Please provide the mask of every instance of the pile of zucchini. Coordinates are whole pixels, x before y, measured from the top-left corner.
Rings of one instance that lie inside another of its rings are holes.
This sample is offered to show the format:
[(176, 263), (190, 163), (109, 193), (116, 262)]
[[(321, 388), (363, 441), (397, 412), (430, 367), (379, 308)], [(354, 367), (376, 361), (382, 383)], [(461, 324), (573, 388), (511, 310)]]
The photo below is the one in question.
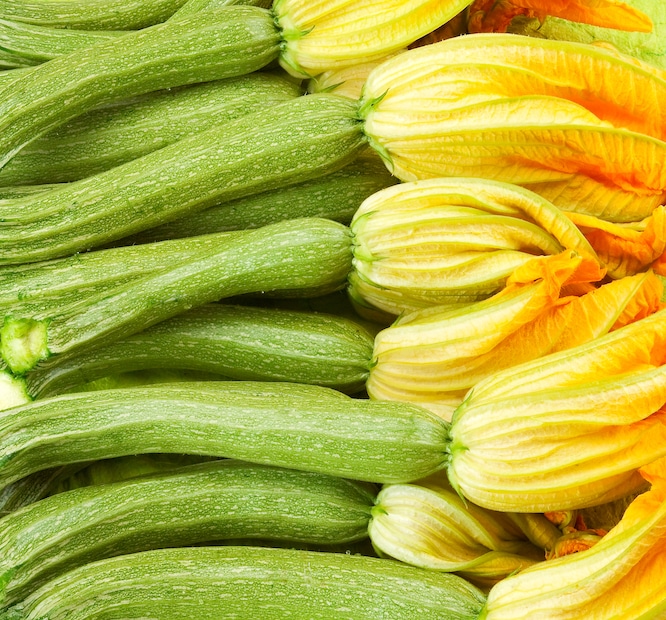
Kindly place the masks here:
[[(331, 3), (332, 25), (323, 4), (297, 0), (27, 0), (0, 0), (0, 191), (0, 620), (44, 620), (240, 618), (477, 619), (483, 612), (489, 588), (502, 577), (543, 560), (561, 532), (540, 514), (502, 516), (454, 499), (454, 489), (443, 490), (453, 458), (466, 450), (451, 422), (414, 403), (369, 399), (365, 387), (375, 360), (375, 335), (393, 320), (361, 297), (348, 298), (349, 282), (366, 280), (358, 265), (376, 260), (364, 251), (353, 219), (364, 200), (402, 181), (392, 174), (391, 155), (369, 132), (366, 117), (383, 96), (365, 102), (334, 92), (309, 93), (305, 76), (330, 57), (330, 70), (393, 55), (458, 14), (469, 2)], [(465, 552), (436, 571), (427, 562), (429, 533), (446, 541), (442, 527)], [(423, 498), (408, 491), (427, 488), (437, 496), (427, 525), (401, 520)], [(398, 308), (401, 295), (433, 296), (418, 283), (392, 294)], [(457, 196), (490, 190), (482, 183), (451, 191)], [(391, 490), (406, 492), (407, 504), (390, 504)]]

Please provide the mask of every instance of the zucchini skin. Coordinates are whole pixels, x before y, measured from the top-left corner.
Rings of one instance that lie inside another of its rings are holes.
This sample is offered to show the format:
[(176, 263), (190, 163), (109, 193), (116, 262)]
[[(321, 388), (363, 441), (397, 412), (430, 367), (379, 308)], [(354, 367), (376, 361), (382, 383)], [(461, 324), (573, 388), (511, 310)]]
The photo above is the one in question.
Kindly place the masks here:
[(119, 241), (119, 243), (142, 243), (194, 236), (212, 232), (218, 232), (260, 227), (281, 220), (302, 217), (321, 217), (348, 224), (363, 201), (372, 194), (397, 182), (396, 178), (391, 175), (379, 158), (363, 154), (355, 160), (340, 170), (316, 179), (267, 192), (263, 192), (214, 206), (189, 217), (180, 218)]
[(161, 89), (247, 74), (266, 66), (279, 55), (280, 35), (270, 13), (258, 7), (237, 6), (197, 13), (188, 17), (158, 24), (57, 58), (26, 71), (20, 79), (8, 83), (0, 92), (0, 167), (7, 163), (22, 147), (46, 132), (99, 105)]
[(0, 487), (40, 470), (74, 463), (142, 453), (177, 453), (234, 458), (257, 463), (315, 472), (371, 482), (409, 482), (426, 476), (446, 467), (449, 424), (425, 409), (408, 403), (351, 398), (328, 388), (290, 383), (239, 381), (188, 382), (64, 395), (37, 401), (0, 412)]
[[(129, 33), (132, 28), (118, 29), (118, 25), (124, 23), (119, 20), (109, 23), (109, 27), (114, 26), (112, 30), (103, 30), (97, 29), (89, 30), (67, 27), (56, 27), (52, 24), (46, 25), (42, 22), (28, 23), (24, 14), (22, 20), (12, 20), (0, 18), (0, 39), (2, 46), (0, 53), (0, 66), (7, 69), (35, 66), (57, 57), (68, 54)], [(169, 19), (176, 20), (200, 11), (235, 5), (244, 5), (257, 6), (268, 9), (273, 2), (264, 0), (187, 0)], [(90, 7), (90, 3), (86, 3), (83, 7)], [(159, 19), (155, 24), (167, 20)], [(27, 18), (35, 18), (34, 13)], [(152, 25), (147, 23), (143, 27)]]
[(49, 191), (0, 204), (0, 264), (14, 264), (47, 260), (105, 244), (187, 214), (195, 213), (220, 202), (309, 180), (334, 172), (352, 161), (366, 144), (361, 125), (356, 118), (356, 103), (342, 97), (322, 94), (298, 97), (261, 112), (257, 112), (199, 133), (100, 174)]
[(46, 61), (61, 55), (124, 35), (126, 31), (117, 30), (107, 31), (87, 31), (48, 27), (0, 18), (0, 43), (2, 47), (2, 67), (7, 68), (14, 68), (38, 65)]
[(165, 620), (281, 619), (287, 617), (314, 619), (383, 620), (475, 620), (481, 610), (486, 596), (459, 576), (416, 568), (391, 560), (355, 555), (272, 548), (230, 546), (167, 549), (150, 551), (103, 560), (76, 569), (48, 583), (10, 611), (6, 620), (102, 620), (121, 617), (125, 619), (156, 617)]
[(100, 30), (130, 30), (142, 28), (165, 21), (186, 3), (186, 0), (0, 0), (0, 17), (46, 26), (61, 28)]
[[(193, 238), (141, 246), (126, 246), (83, 253), (64, 258), (36, 263), (7, 266), (0, 269), (0, 308), (4, 314), (11, 314), (41, 320), (57, 314), (73, 303), (93, 298), (118, 286), (163, 272), (176, 264), (195, 259), (199, 255), (206, 253), (211, 244), (209, 236)], [(234, 236), (233, 232), (215, 238), (217, 245)]]
[(272, 8), (272, 0), (187, 0), (169, 19), (178, 19), (200, 11), (211, 10), (225, 6), (242, 5), (255, 6), (267, 9)]
[(167, 369), (200, 371), (235, 380), (282, 381), (320, 385), (348, 393), (361, 392), (368, 376), (373, 349), (373, 336), (358, 324), (347, 319), (328, 314), (222, 304), (209, 304), (179, 315), (126, 338), (44, 369), (36, 368), (26, 378), (29, 394), (36, 399), (70, 391), (77, 386), (112, 374), (149, 369)]
[(59, 483), (62, 479), (67, 478), (82, 469), (85, 465), (79, 464), (43, 470), (16, 481), (0, 490), (0, 518), (49, 495), (53, 486)]
[(153, 92), (92, 110), (77, 117), (34, 141), (23, 149), (0, 170), (0, 186), (12, 186), (61, 183), (74, 181), (105, 171), (157, 150), (203, 130), (220, 126), (236, 118), (294, 98), (302, 94), (301, 88), (289, 80), (265, 73), (256, 72), (245, 76), (212, 81), (174, 89)]
[(84, 487), (48, 497), (0, 520), (0, 605), (6, 606), (19, 601), (45, 582), (83, 564), (109, 557), (153, 549), (182, 546), (227, 539), (257, 538), (291, 541), (303, 544), (342, 544), (366, 539), (376, 487), (326, 475), (258, 465), (226, 459), (181, 468), (162, 474), (143, 476), (122, 482)]
[[(288, 220), (253, 230), (207, 235), (202, 241), (196, 254), (174, 262), (165, 269), (142, 278), (134, 279), (65, 307), (41, 320), (19, 315), (7, 315), (0, 331), (0, 353), (12, 372), (22, 374), (39, 364), (43, 367), (56, 363), (65, 355), (75, 355), (130, 335), (193, 308), (224, 298), (248, 293), (277, 292), (281, 295), (311, 297), (326, 294), (343, 288), (351, 266), (351, 235), (348, 228), (338, 223), (318, 218), (303, 218), (296, 220)], [(145, 246), (132, 246), (140, 255), (151, 250)]]

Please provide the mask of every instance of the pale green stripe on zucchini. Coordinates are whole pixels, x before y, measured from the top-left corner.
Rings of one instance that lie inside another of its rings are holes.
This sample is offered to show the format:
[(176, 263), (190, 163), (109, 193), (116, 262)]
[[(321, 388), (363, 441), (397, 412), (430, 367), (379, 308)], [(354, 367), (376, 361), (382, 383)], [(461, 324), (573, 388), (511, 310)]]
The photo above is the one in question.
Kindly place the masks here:
[[(36, 263), (6, 266), (0, 269), (0, 309), (3, 315), (10, 313), (16, 316), (41, 320), (57, 314), (72, 303), (79, 303), (124, 284), (163, 272), (175, 265), (209, 252), (212, 240), (207, 236), (194, 237), (136, 246), (125, 246), (77, 254), (64, 258)], [(223, 239), (230, 239), (235, 235), (243, 235), (243, 232), (231, 232), (217, 235), (214, 239), (215, 244), (221, 244)]]
[(189, 382), (56, 396), (0, 412), (0, 488), (40, 470), (78, 462), (143, 453), (173, 453), (235, 458), (252, 462), (322, 473), (371, 482), (409, 482), (443, 469), (447, 463), (448, 424), (423, 408), (409, 403), (355, 399), (328, 388), (290, 383), (239, 381)]
[(0, 489), (0, 517), (5, 516), (48, 496), (83, 487), (121, 481), (153, 473), (168, 471), (193, 464), (208, 461), (209, 457), (189, 455), (159, 454), (143, 454), (96, 461), (89, 464), (79, 463), (39, 471), (18, 480)]
[(186, 0), (0, 0), (0, 17), (29, 23), (61, 28), (100, 30), (129, 30), (141, 28), (165, 21), (185, 4)]
[(349, 224), (354, 214), (365, 199), (374, 193), (397, 182), (378, 157), (373, 154), (364, 154), (340, 170), (313, 180), (223, 203), (204, 210), (195, 215), (175, 220), (124, 239), (120, 243), (141, 243), (194, 236), (212, 232), (255, 228), (286, 219), (301, 217), (322, 217)]
[(93, 175), (125, 163), (207, 129), (221, 126), (229, 121), (295, 98), (302, 94), (302, 89), (291, 81), (271, 74), (256, 72), (248, 75), (202, 83), (190, 86), (153, 92), (92, 110), (75, 118), (31, 143), (23, 149), (0, 170), (0, 185), (25, 185), (69, 182)]
[(178, 19), (197, 12), (208, 10), (213, 10), (222, 7), (236, 5), (242, 5), (255, 6), (267, 9), (272, 7), (272, 0), (187, 0), (180, 9), (173, 14), (169, 19)]
[(231, 539), (256, 538), (294, 541), (299, 543), (339, 545), (367, 538), (370, 513), (377, 490), (374, 486), (327, 475), (271, 467), (224, 459), (131, 479), (123, 482), (90, 486), (61, 493), (39, 501), (0, 520), (0, 606), (18, 602), (47, 581), (83, 564), (109, 557), (141, 551)]
[[(25, 373), (40, 363), (43, 368), (58, 361), (59, 356), (81, 353), (130, 335), (193, 308), (227, 297), (248, 293), (272, 291), (284, 296), (309, 297), (326, 294), (344, 288), (351, 265), (351, 233), (345, 225), (319, 218), (288, 220), (253, 230), (205, 235), (195, 254), (178, 259), (165, 269), (141, 278), (136, 278), (67, 306), (39, 320), (9, 311), (0, 330), (0, 352), (9, 369), (16, 374)], [(139, 255), (151, 252), (149, 246), (129, 246)]]
[(410, 567), (396, 561), (355, 555), (260, 547), (198, 547), (148, 551), (95, 562), (69, 572), (33, 593), (7, 614), (7, 620), (87, 620), (157, 618), (161, 620), (282, 620), (286, 617), (329, 620), (476, 620), (486, 596), (463, 579), (454, 575)]
[[(65, 55), (129, 33), (130, 29), (92, 30), (76, 29), (8, 19), (0, 19), (0, 66), (6, 68), (35, 66), (59, 56)], [(203, 10), (210, 10), (226, 6), (239, 5), (259, 6), (267, 9), (271, 7), (272, 2), (265, 0), (189, 0), (168, 19), (179, 19)]]
[(39, 193), (55, 189), (62, 185), (58, 184), (38, 184), (36, 185), (15, 185), (4, 187), (0, 186), (0, 210), (2, 210), (5, 203), (5, 201), (10, 201), (17, 198), (23, 198), (30, 195), (35, 195)]
[(373, 351), (373, 336), (357, 323), (336, 315), (224, 304), (210, 304), (176, 316), (131, 336), (42, 370), (37, 368), (26, 376), (28, 391), (33, 398), (41, 398), (69, 391), (78, 385), (117, 373), (148, 369), (165, 369), (201, 371), (236, 380), (284, 381), (320, 385), (348, 393), (358, 392), (364, 388)]
[(356, 117), (356, 103), (342, 97), (321, 94), (298, 97), (199, 133), (100, 174), (67, 184), (62, 188), (3, 203), (0, 207), (0, 264), (13, 264), (46, 260), (109, 243), (122, 237), (204, 209), (225, 200), (229, 200), (331, 174), (351, 162), (366, 145), (361, 124)]
[(101, 104), (161, 89), (247, 74), (266, 66), (280, 54), (280, 35), (270, 12), (257, 7), (237, 6), (202, 12), (180, 19), (162, 23), (59, 57), (35, 67), (0, 90), (0, 166), (4, 165), (24, 146), (48, 131)]
[(0, 18), (0, 48), (5, 58), (2, 66), (12, 66), (9, 61), (14, 57), (15, 67), (20, 67), (36, 65), (61, 55), (124, 35), (126, 31), (119, 30), (103, 31), (86, 31), (51, 27)]

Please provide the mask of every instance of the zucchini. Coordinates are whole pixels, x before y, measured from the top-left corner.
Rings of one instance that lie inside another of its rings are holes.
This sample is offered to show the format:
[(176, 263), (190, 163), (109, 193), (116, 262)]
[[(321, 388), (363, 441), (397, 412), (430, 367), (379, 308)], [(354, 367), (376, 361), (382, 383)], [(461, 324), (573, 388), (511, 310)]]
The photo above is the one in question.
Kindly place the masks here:
[(276, 59), (279, 53), (280, 35), (269, 11), (257, 7), (237, 6), (202, 12), (180, 19), (165, 22), (73, 52), (37, 66), (0, 90), (0, 168), (25, 145), (50, 130), (99, 105), (160, 89), (248, 74), (259, 69)]
[(87, 464), (79, 464), (79, 466), (68, 466), (71, 470), (59, 475), (48, 488), (44, 496), (50, 496), (85, 487), (104, 485), (128, 480), (154, 474), (161, 474), (211, 460), (210, 458), (191, 455), (175, 454), (142, 454), (96, 461)]
[(83, 468), (85, 464), (74, 464), (69, 466), (57, 467), (36, 472), (0, 489), (0, 517), (10, 514), (25, 506), (29, 505), (49, 495), (54, 487), (63, 479), (74, 474)]
[(234, 5), (244, 5), (255, 6), (267, 9), (272, 8), (272, 0), (187, 0), (169, 19), (177, 19), (202, 11), (211, 10), (222, 7)]
[(6, 187), (0, 186), (0, 209), (2, 209), (2, 205), (4, 201), (24, 197), (30, 195), (35, 195), (42, 192), (57, 188), (60, 184), (40, 184), (36, 185), (14, 185)]
[[(74, 304), (84, 304), (87, 300), (92, 301), (120, 286), (129, 285), (137, 278), (146, 278), (163, 273), (170, 267), (210, 252), (211, 238), (221, 243), (231, 242), (234, 236), (242, 237), (245, 231), (234, 231), (240, 235), (229, 232), (156, 243), (144, 244), (142, 252), (135, 246), (123, 246), (74, 255), (70, 257), (37, 263), (8, 266), (0, 269), (0, 309), (5, 317), (19, 317), (42, 320), (64, 312)], [(94, 271), (97, 267), (108, 271)], [(302, 295), (307, 295), (311, 291), (305, 290)], [(122, 270), (126, 260), (126, 271)], [(43, 282), (43, 289), (38, 288)], [(169, 243), (168, 247), (160, 247)], [(119, 251), (126, 248), (126, 252)]]
[(0, 264), (12, 264), (49, 259), (98, 246), (190, 213), (194, 213), (217, 203), (325, 175), (341, 168), (355, 158), (365, 144), (362, 127), (355, 117), (356, 104), (342, 97), (322, 94), (299, 97), (196, 134), (103, 173), (37, 195), (5, 202), (0, 208)]
[(226, 459), (181, 468), (115, 483), (83, 487), (46, 498), (0, 520), (0, 604), (5, 606), (21, 600), (37, 587), (71, 569), (99, 559), (145, 550), (189, 545), (216, 540), (250, 538), (285, 540), (308, 544), (342, 544), (365, 539), (376, 489), (372, 486), (326, 475), (264, 466)]
[[(198, 252), (175, 261), (165, 269), (140, 278), (135, 278), (64, 307), (47, 308), (40, 320), (24, 314), (6, 314), (0, 333), (0, 353), (11, 371), (18, 374), (29, 371), (41, 362), (42, 367), (59, 362), (59, 358), (96, 348), (137, 332), (192, 308), (223, 298), (251, 292), (277, 291), (286, 296), (312, 296), (321, 295), (343, 288), (351, 266), (351, 236), (348, 228), (332, 221), (315, 218), (305, 218), (280, 222), (253, 230), (208, 235), (198, 241)], [(132, 246), (138, 256), (150, 254), (151, 246)]]
[(87, 31), (56, 28), (0, 18), (0, 44), (3, 54), (3, 61), (2, 65), (8, 68), (34, 66), (61, 55), (124, 35), (126, 31), (119, 30), (101, 31)]
[(294, 98), (302, 94), (301, 88), (289, 80), (274, 75), (257, 73), (167, 90), (157, 91), (102, 107), (81, 115), (34, 141), (19, 152), (0, 172), (0, 185), (7, 186), (70, 182), (99, 173), (137, 158), (206, 129), (218, 127), (231, 120)]
[(39, 471), (18, 480), (0, 490), (0, 517), (13, 512), (24, 506), (30, 505), (45, 497), (73, 489), (92, 485), (119, 481), (157, 472), (162, 472), (207, 460), (207, 458), (189, 455), (171, 455), (150, 454), (146, 455), (137, 455), (98, 461), (89, 464), (80, 463)]
[[(168, 268), (206, 253), (211, 246), (211, 236), (201, 236), (196, 238), (168, 241), (141, 246), (132, 246), (113, 248), (83, 253), (60, 259), (37, 263), (8, 266), (0, 269), (0, 307), (4, 315), (8, 314), (42, 320), (72, 304), (93, 298), (118, 286), (163, 272)], [(214, 239), (218, 243), (246, 233), (219, 233)]]
[(74, 463), (141, 453), (181, 453), (234, 458), (252, 462), (322, 473), (371, 482), (409, 482), (443, 469), (447, 463), (448, 424), (425, 409), (408, 403), (355, 399), (325, 387), (275, 382), (229, 381), (180, 383), (62, 395), (34, 402), (0, 412), (0, 488), (40, 470)]
[(364, 388), (373, 351), (373, 338), (361, 325), (335, 315), (222, 304), (210, 304), (184, 313), (131, 336), (42, 370), (38, 368), (27, 375), (26, 380), (31, 396), (40, 398), (69, 391), (79, 385), (116, 373), (158, 368), (181, 369), (208, 372), (229, 379), (296, 382), (327, 386), (348, 393), (358, 392)]
[[(396, 178), (391, 175), (378, 157), (364, 154), (340, 170), (313, 180), (256, 194), (217, 205), (191, 216), (180, 218), (121, 240), (118, 243), (142, 243), (201, 235), (207, 233), (260, 227), (278, 221), (300, 217), (321, 217), (348, 224), (363, 201), (376, 192), (397, 182)], [(0, 171), (0, 183), (3, 176)]]
[(132, 30), (163, 22), (185, 4), (186, 0), (0, 0), (0, 17), (28, 23), (59, 28), (101, 30)]
[(7, 620), (84, 620), (158, 618), (165, 620), (281, 619), (287, 617), (314, 619), (385, 620), (475, 620), (480, 612), (486, 596), (463, 579), (454, 575), (411, 567), (392, 560), (354, 555), (274, 548), (231, 546), (165, 549), (144, 552), (98, 561), (66, 573), (34, 592), (7, 614)]
[[(55, 58), (129, 33), (129, 30), (87, 30), (58, 27), (5, 19), (0, 19), (0, 44), (1, 48), (0, 65), (6, 68), (34, 66)], [(179, 19), (203, 10), (207, 10), (234, 5), (246, 5), (270, 8), (272, 2), (264, 0), (188, 0), (168, 19)]]

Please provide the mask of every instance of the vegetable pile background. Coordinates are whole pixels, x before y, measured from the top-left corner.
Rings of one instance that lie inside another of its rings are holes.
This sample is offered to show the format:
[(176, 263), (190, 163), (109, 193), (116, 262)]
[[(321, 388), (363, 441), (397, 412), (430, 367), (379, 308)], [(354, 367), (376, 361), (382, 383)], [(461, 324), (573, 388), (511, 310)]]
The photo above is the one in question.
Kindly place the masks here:
[(404, 619), (666, 619), (666, 8), (652, 0), (326, 0), (0, 0), (0, 620), (296, 618)]

